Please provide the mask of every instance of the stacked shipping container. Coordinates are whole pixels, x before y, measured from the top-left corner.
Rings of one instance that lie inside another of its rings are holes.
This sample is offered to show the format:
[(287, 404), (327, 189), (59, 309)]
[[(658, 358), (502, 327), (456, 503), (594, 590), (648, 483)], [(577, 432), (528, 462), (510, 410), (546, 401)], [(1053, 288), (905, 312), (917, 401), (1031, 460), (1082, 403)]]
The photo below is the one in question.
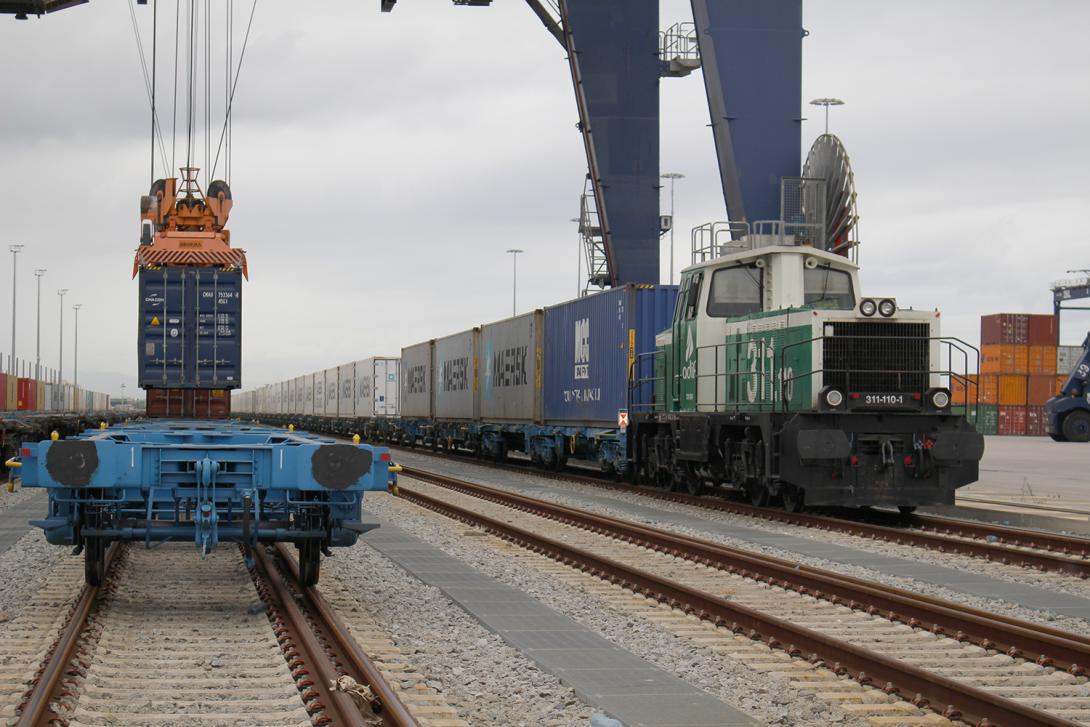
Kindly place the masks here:
[(953, 393), (955, 405), (969, 405), (970, 412), (975, 399), (979, 397), (977, 429), (985, 434), (1042, 436), (1046, 434), (1047, 421), (1042, 406), (1059, 391), (1058, 365), (1067, 354), (1057, 347), (1057, 319), (1052, 315), (1016, 314), (1005, 313), (981, 316), (981, 359), (979, 375), (971, 378), (968, 387), (955, 382)]
[(0, 373), (0, 412), (7, 411), (103, 412), (110, 408), (110, 395), (82, 389), (70, 384), (54, 384), (28, 377), (20, 377), (14, 374)]

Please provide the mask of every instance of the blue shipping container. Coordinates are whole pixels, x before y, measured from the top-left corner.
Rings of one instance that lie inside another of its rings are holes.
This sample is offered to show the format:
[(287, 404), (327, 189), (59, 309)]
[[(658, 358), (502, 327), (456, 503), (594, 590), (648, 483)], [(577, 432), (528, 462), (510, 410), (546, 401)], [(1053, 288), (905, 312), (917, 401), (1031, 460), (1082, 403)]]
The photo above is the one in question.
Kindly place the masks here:
[[(629, 386), (635, 360), (642, 354), (655, 351), (655, 335), (670, 326), (677, 295), (677, 286), (626, 285), (545, 309), (543, 408), (545, 425), (617, 427), (618, 412), (650, 401), (629, 402)], [(651, 391), (640, 394), (649, 400)]]
[(242, 272), (238, 270), (227, 271), (210, 267), (164, 267), (139, 271), (139, 386), (157, 388), (236, 388), (240, 387), (241, 351), (241, 304)]

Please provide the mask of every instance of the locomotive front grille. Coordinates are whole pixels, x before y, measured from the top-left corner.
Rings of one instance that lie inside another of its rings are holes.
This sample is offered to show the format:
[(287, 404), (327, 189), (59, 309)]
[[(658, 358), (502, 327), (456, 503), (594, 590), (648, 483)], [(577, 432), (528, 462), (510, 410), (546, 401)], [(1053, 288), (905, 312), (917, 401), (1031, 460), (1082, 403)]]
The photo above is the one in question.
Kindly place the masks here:
[(930, 363), (929, 325), (925, 323), (904, 323), (891, 321), (827, 322), (823, 342), (823, 383), (851, 392), (912, 393), (923, 392), (928, 388)]

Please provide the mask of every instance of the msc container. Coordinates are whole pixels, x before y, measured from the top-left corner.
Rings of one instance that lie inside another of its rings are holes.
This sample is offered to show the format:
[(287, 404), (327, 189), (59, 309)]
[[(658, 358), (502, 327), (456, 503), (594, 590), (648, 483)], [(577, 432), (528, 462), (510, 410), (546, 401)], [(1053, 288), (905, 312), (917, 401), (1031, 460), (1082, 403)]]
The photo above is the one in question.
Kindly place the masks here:
[(171, 388), (236, 388), (240, 386), (241, 354), (241, 305), (242, 271), (203, 267), (165, 267), (158, 269), (142, 269), (139, 273), (138, 372), (139, 386)]
[(433, 414), (436, 419), (466, 421), (477, 419), (477, 378), (479, 351), (480, 329), (475, 328), (434, 340), (433, 359)]
[(541, 374), (542, 341), (544, 330), (544, 311), (537, 310), (531, 313), (484, 325), (480, 328), (480, 344), (478, 409), (481, 420), (487, 422), (540, 423), (542, 418)]
[(1056, 373), (1057, 346), (1053, 345), (1031, 345), (1028, 347), (1027, 364), (1027, 373), (1032, 374), (1047, 374), (1051, 375)]
[(1023, 375), (1002, 374), (998, 376), (998, 404), (1002, 406), (1025, 406), (1027, 402), (1027, 376)]
[(339, 417), (348, 418), (355, 416), (355, 370), (353, 362), (337, 367), (338, 386), (337, 391), (337, 409)]
[(978, 415), (979, 419), (976, 425), (977, 431), (984, 435), (994, 435), (998, 434), (998, 406), (994, 405), (983, 405), (978, 408)]
[(401, 417), (406, 418), (432, 418), (434, 410), (434, 402), (432, 387), (434, 360), (433, 355), (434, 339), (402, 349), (401, 358)]
[(401, 391), (400, 372), (401, 359), (394, 357), (374, 357), (353, 363), (356, 383), (355, 390), (355, 406), (356, 416), (365, 418), (380, 417), (395, 417), (399, 415), (399, 404)]
[(1056, 366), (1055, 370), (1057, 374), (1063, 374), (1066, 378), (1074, 368), (1081, 356), (1083, 350), (1081, 346), (1058, 346), (1057, 351)]
[(1043, 406), (1028, 406), (1026, 410), (1026, 430), (1025, 432), (1027, 436), (1044, 436), (1048, 434), (1048, 419)]
[(21, 377), (17, 379), (17, 405), (15, 408), (21, 411), (34, 411), (37, 407), (37, 382), (33, 379), (25, 377)]
[(990, 374), (1027, 374), (1028, 346), (1016, 344), (986, 344), (981, 347), (981, 357), (980, 372)]
[(1026, 425), (1027, 419), (1025, 406), (1006, 406), (1000, 405), (998, 408), (998, 434), (1003, 435), (1008, 435), (1021, 436), (1026, 434)]
[(1028, 316), (1027, 341), (1031, 346), (1055, 346), (1058, 342), (1058, 322), (1056, 316), (1051, 314), (1038, 314)]
[(650, 408), (652, 391), (641, 391), (639, 401), (629, 402), (629, 385), (637, 356), (655, 351), (655, 335), (670, 326), (678, 286), (627, 285), (546, 308), (544, 312), (543, 363), (543, 419), (546, 424), (616, 428), (619, 412), (640, 405)]
[(981, 316), (981, 346), (995, 344), (1029, 344), (1029, 327), (1028, 316), (1024, 314), (1013, 314), (1005, 313)]

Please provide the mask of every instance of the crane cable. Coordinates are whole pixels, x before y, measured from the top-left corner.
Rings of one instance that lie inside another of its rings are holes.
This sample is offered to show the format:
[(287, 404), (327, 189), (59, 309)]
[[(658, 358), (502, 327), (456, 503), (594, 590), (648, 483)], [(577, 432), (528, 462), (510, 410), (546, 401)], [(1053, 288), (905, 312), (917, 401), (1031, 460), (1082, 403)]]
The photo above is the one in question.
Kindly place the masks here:
[[(155, 108), (153, 92), (153, 85), (148, 70), (143, 46), (132, 0), (129, 0), (129, 10), (145, 85), (145, 90), (152, 109), (152, 159), (154, 164), (154, 151), (156, 136), (156, 131), (159, 127), (158, 119)], [(159, 146), (164, 166), (166, 166), (165, 148), (162, 142), (161, 129), (158, 136), (159, 140)]]
[[(212, 150), (212, 10), (210, 0), (204, 2), (203, 50), (201, 47), (201, 24), (200, 0), (189, 0), (186, 15), (185, 101), (186, 105), (185, 130), (186, 137), (185, 166), (191, 168), (202, 121), (204, 128), (204, 149), (205, 189), (214, 177), (222, 152), (224, 159), (225, 176), (229, 177), (233, 147), (233, 103), (258, 1), (253, 0), (237, 64), (234, 64), (234, 15), (233, 0), (225, 2), (225, 52), (224, 121), (213, 159)], [(151, 131), (151, 177), (155, 179), (155, 149), (159, 150), (163, 168), (175, 170), (178, 117), (178, 78), (181, 67), (180, 49), (181, 41), (181, 0), (176, 0), (175, 7), (172, 131), (171, 153), (168, 163), (157, 103), (157, 70), (158, 0), (152, 1), (152, 58), (150, 75), (133, 0), (129, 0), (129, 12), (152, 118)], [(203, 120), (198, 117), (197, 103), (201, 93), (199, 85), (203, 83)], [(204, 67), (200, 68), (202, 54)]]

